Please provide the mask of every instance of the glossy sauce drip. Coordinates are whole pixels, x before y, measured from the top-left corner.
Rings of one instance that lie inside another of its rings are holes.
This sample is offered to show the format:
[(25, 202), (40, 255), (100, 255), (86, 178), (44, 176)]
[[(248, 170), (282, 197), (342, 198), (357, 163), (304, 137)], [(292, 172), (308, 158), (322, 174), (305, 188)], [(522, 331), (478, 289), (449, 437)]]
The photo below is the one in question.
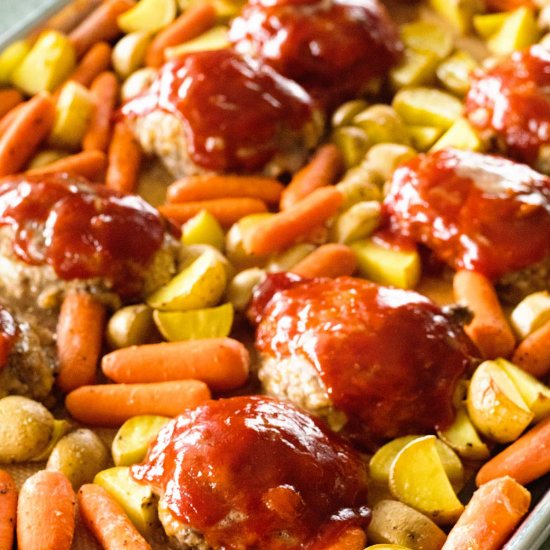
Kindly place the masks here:
[(359, 421), (366, 433), (375, 438), (390, 438), (410, 433), (425, 433), (448, 425), (454, 417), (452, 398), (457, 380), (470, 366), (475, 351), (459, 325), (426, 298), (414, 292), (381, 287), (367, 281), (346, 277), (335, 279), (315, 279), (289, 284), (286, 274), (274, 274), (255, 293), (252, 312), (258, 314), (257, 304), (265, 304), (257, 331), (256, 346), (261, 353), (277, 358), (304, 357), (312, 362), (320, 376), (334, 405)]
[(528, 50), (514, 53), (491, 69), (474, 73), (471, 88), (466, 99), (466, 111), (471, 122), (480, 130), (492, 130), (504, 141), (506, 153), (518, 160), (530, 163), (536, 161), (541, 145), (550, 144), (550, 51), (541, 46), (534, 46)]
[(156, 81), (146, 94), (130, 101), (122, 109), (123, 115), (131, 117), (142, 116), (158, 109), (177, 115), (182, 120), (188, 150), (193, 162), (205, 168), (217, 171), (252, 171), (260, 169), (272, 158), (279, 148), (283, 132), (300, 132), (306, 123), (311, 121), (313, 104), (311, 98), (301, 87), (277, 74), (268, 67), (255, 67), (230, 49), (194, 53), (165, 65)]
[(367, 482), (366, 469), (358, 454), (318, 421), (292, 405), (266, 397), (252, 396), (213, 401), (175, 419), (160, 432), (143, 464), (132, 467), (133, 478), (159, 488), (171, 514), (181, 522), (203, 534), (208, 545), (216, 548), (321, 549), (347, 527), (356, 526), (366, 527), (370, 514), (366, 506)]
[(508, 272), (518, 270), (545, 259), (550, 255), (550, 178), (541, 175), (525, 166), (497, 157), (453, 150), (446, 150), (417, 157), (396, 170), (384, 206), (391, 230), (396, 233), (422, 243), (429, 247), (439, 259), (456, 269), (466, 269), (480, 272), (495, 280)]
[(140, 291), (143, 272), (162, 245), (165, 231), (164, 223), (157, 211), (137, 196), (123, 194), (107, 189), (104, 185), (93, 184), (61, 174), (43, 176), (18, 176), (6, 178), (0, 181), (0, 225), (10, 226), (15, 233), (13, 249), (18, 258), (32, 265), (50, 264), (61, 279), (104, 277), (121, 295), (132, 295)]
[(10, 353), (16, 341), (18, 332), (17, 324), (10, 312), (1, 306), (0, 307), (0, 370), (7, 365)]
[(324, 103), (334, 106), (341, 102), (355, 97), (364, 91), (373, 78), (382, 77), (399, 59), (403, 49), (396, 29), (382, 4), (375, 0), (252, 0), (242, 9), (242, 14), (233, 21), (230, 30), (230, 39), (241, 53), (253, 56), (270, 65), (281, 74), (298, 82)]

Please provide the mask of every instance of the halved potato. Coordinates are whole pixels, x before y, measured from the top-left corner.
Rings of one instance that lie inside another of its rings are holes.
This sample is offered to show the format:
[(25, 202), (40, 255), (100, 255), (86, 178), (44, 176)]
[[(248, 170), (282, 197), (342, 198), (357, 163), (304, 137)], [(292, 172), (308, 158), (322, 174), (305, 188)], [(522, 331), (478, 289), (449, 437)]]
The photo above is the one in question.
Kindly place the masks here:
[(541, 291), (529, 295), (520, 302), (513, 310), (510, 317), (513, 328), (519, 337), (524, 338), (536, 330), (550, 320), (550, 294), (546, 291)]
[(472, 377), (468, 390), (466, 404), (469, 416), (477, 430), (487, 437), (497, 442), (504, 443), (515, 440), (529, 425), (535, 416), (526, 403), (512, 381), (501, 367), (495, 361), (486, 361), (477, 368)]
[(128, 33), (139, 31), (151, 33), (156, 33), (172, 22), (176, 18), (177, 8), (175, 0), (141, 0), (134, 7), (118, 16), (117, 21), (118, 25), (123, 32)]
[(182, 227), (182, 244), (187, 245), (206, 244), (214, 247), (219, 250), (223, 249), (225, 240), (225, 236), (222, 227), (216, 218), (209, 211), (203, 210), (187, 221)]
[(216, 305), (224, 293), (227, 281), (227, 275), (225, 266), (213, 252), (207, 250), (174, 278), (147, 298), (147, 302), (152, 308), (169, 311), (196, 309), (205, 308)]
[(226, 254), (229, 260), (239, 269), (244, 269), (250, 267), (256, 267), (262, 265), (266, 257), (259, 257), (249, 253), (244, 249), (243, 242), (245, 233), (272, 216), (272, 213), (260, 213), (256, 214), (247, 215), (231, 226), (226, 235), (225, 246)]
[(393, 495), (402, 502), (429, 516), (436, 524), (445, 525), (454, 523), (463, 511), (464, 507), (457, 497), (446, 473), (436, 446), (437, 437), (430, 435), (413, 440), (406, 445), (399, 453), (393, 462), (390, 469), (389, 486)]
[(399, 548), (403, 547), (412, 550), (439, 550), (443, 545), (446, 539), (446, 534), (428, 517), (407, 505), (401, 502), (393, 500), (382, 500), (375, 505), (372, 511), (372, 518), (367, 531), (368, 541), (375, 543), (380, 543), (380, 548), (395, 545)]

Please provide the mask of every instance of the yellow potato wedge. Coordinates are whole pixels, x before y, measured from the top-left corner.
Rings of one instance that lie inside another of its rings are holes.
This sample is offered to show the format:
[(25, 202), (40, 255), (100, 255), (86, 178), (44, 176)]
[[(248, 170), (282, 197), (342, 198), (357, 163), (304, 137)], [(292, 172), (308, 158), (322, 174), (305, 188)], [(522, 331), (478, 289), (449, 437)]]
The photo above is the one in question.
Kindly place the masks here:
[(393, 500), (382, 500), (375, 505), (372, 511), (372, 518), (367, 531), (367, 537), (370, 542), (378, 543), (379, 547), (383, 547), (395, 545), (399, 548), (403, 547), (412, 550), (440, 550), (446, 539), (446, 534), (428, 517), (407, 505), (401, 502)]
[(550, 294), (546, 291), (541, 291), (529, 295), (520, 302), (514, 309), (511, 314), (511, 323), (516, 333), (520, 338), (524, 338), (539, 328), (548, 321), (550, 320)]
[(141, 1), (132, 8), (118, 16), (117, 21), (118, 25), (123, 32), (128, 33), (139, 31), (150, 33), (156, 33), (168, 25), (175, 19), (177, 11), (176, 0), (139, 0)]
[(124, 307), (116, 311), (108, 321), (106, 333), (108, 345), (113, 349), (117, 349), (146, 343), (150, 341), (153, 334), (155, 334), (155, 328), (152, 316), (152, 309), (144, 303)]
[(446, 525), (454, 523), (463, 511), (464, 507), (457, 497), (446, 473), (436, 446), (436, 436), (428, 436), (418, 438), (406, 445), (399, 453), (393, 462), (390, 469), (389, 486), (393, 495), (402, 502), (425, 514), (439, 525)]
[(123, 79), (128, 77), (138, 69), (143, 66), (145, 58), (146, 51), (151, 41), (151, 35), (144, 31), (136, 31), (126, 35), (117, 42), (113, 49), (112, 56), (112, 61), (113, 67), (118, 75)]
[(165, 56), (167, 60), (180, 57), (181, 56), (188, 53), (200, 51), (207, 51), (222, 49), (229, 47), (230, 43), (228, 39), (228, 27), (222, 25), (218, 25), (207, 31), (194, 39), (188, 41), (173, 47), (167, 48), (165, 52)]
[(216, 218), (206, 210), (203, 210), (185, 223), (182, 227), (182, 242), (184, 245), (207, 244), (212, 246), (219, 250), (223, 249), (225, 241), (225, 236), (222, 227)]
[(0, 85), (6, 85), (10, 84), (12, 75), (15, 70), (20, 64), (31, 49), (31, 46), (27, 40), (19, 40), (11, 44), (0, 53)]

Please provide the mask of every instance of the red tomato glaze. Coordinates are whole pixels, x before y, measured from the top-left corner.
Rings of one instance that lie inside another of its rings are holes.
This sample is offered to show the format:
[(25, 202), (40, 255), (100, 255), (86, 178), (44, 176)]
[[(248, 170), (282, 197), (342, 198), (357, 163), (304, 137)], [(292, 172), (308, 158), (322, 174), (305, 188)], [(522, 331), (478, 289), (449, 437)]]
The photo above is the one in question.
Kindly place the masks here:
[(530, 163), (535, 162), (541, 146), (550, 144), (550, 96), (548, 91), (550, 86), (550, 51), (541, 46), (534, 46), (527, 50), (515, 52), (492, 68), (485, 70), (478, 70), (473, 75), (471, 88), (466, 99), (466, 112), (471, 123), (480, 130), (491, 130), (503, 142), (506, 153), (516, 159)]
[(278, 549), (306, 548), (313, 549), (324, 548), (327, 541), (336, 538), (345, 528), (353, 526), (366, 527), (371, 514), (366, 507), (367, 485), (366, 469), (358, 454), (316, 419), (288, 403), (261, 396), (248, 396), (214, 401), (182, 415), (171, 422), (161, 431), (150, 449), (145, 462), (132, 468), (134, 478), (158, 488), (171, 514), (184, 525), (199, 531), (210, 547), (233, 549), (249, 548)]
[(0, 370), (6, 366), (7, 366), (9, 355), (15, 343), (18, 331), (17, 324), (15, 320), (9, 311), (1, 306), (0, 307)]
[(142, 116), (158, 109), (178, 116), (184, 122), (184, 131), (189, 154), (196, 164), (208, 169), (218, 171), (254, 171), (262, 168), (277, 152), (281, 143), (282, 131), (299, 133), (307, 122), (311, 121), (313, 105), (311, 98), (300, 86), (277, 74), (268, 67), (258, 67), (241, 58), (233, 51), (228, 49), (189, 54), (180, 60), (168, 63), (162, 69), (158, 78), (148, 92), (126, 103), (122, 109), (122, 115), (130, 117)]
[(498, 157), (454, 150), (444, 150), (432, 154), (420, 155), (398, 168), (394, 174), (384, 207), (392, 231), (428, 246), (438, 258), (457, 270), (466, 269), (480, 272), (495, 280), (508, 272), (519, 270), (550, 256), (550, 178), (539, 174), (526, 166)]
[(334, 105), (359, 95), (375, 77), (382, 77), (400, 58), (403, 48), (396, 29), (382, 4), (376, 0), (250, 0), (239, 17), (235, 18), (230, 29), (230, 39), (241, 53), (253, 56), (270, 65), (280, 73), (298, 82), (320, 100), (329, 98), (328, 104)]
[(452, 398), (457, 381), (472, 364), (472, 357), (476, 353), (460, 326), (428, 299), (414, 292), (378, 286), (368, 281), (347, 277), (331, 279), (296, 280), (295, 275), (289, 280), (287, 274), (276, 274), (268, 277), (255, 293), (250, 314), (258, 322), (256, 348), (263, 354), (278, 359), (300, 356), (309, 360), (317, 370), (335, 407), (359, 421), (365, 434), (375, 439), (388, 438), (411, 433), (425, 433), (448, 425), (454, 418)]
[(121, 295), (131, 295), (140, 292), (143, 272), (163, 243), (165, 231), (165, 223), (156, 210), (138, 196), (121, 194), (98, 184), (92, 184), (61, 173), (43, 176), (11, 176), (0, 180), (0, 225), (10, 226), (14, 231), (13, 252), (24, 262), (34, 265), (50, 264), (61, 279), (104, 277)]

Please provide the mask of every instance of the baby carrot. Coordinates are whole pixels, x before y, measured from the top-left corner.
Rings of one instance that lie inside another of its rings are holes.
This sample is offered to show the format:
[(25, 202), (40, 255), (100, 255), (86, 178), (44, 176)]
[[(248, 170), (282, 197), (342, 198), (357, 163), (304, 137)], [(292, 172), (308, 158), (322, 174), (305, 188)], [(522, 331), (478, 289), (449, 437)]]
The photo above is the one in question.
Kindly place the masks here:
[(450, 532), (442, 550), (500, 550), (523, 516), (527, 513), (530, 502), (530, 493), (525, 488), (509, 477), (502, 477), (493, 480), (481, 486), (474, 494), (457, 522)]
[(343, 159), (339, 149), (333, 144), (326, 144), (318, 149), (311, 161), (294, 175), (290, 183), (282, 193), (280, 204), (280, 209), (285, 210), (295, 204), (316, 189), (334, 183), (337, 178), (344, 168)]
[(542, 377), (550, 372), (550, 321), (549, 321), (525, 338), (518, 346), (513, 354), (512, 361), (519, 366), (536, 377)]
[(478, 348), (484, 358), (491, 359), (510, 356), (515, 346), (515, 338), (508, 322), (505, 317), (492, 284), (484, 275), (475, 272), (462, 270), (454, 274), (453, 287), (456, 300), (461, 304), (467, 306), (473, 314), (473, 321), (465, 327), (465, 331)]
[(201, 3), (189, 8), (172, 23), (158, 33), (149, 46), (146, 53), (146, 65), (155, 68), (159, 67), (165, 62), (164, 53), (167, 48), (185, 42), (194, 38), (205, 32), (215, 24), (216, 18), (216, 12), (213, 6), (207, 3)]
[(260, 256), (281, 251), (290, 246), (303, 236), (324, 223), (337, 212), (343, 201), (342, 195), (335, 187), (324, 187), (316, 190), (290, 208), (275, 215), (258, 225), (244, 235), (244, 247), (247, 252)]
[(101, 41), (109, 42), (118, 36), (121, 32), (118, 26), (117, 21), (118, 16), (127, 11), (135, 5), (134, 0), (109, 0), (104, 2), (70, 33), (69, 37), (75, 48), (79, 58), (91, 48), (95, 44)]
[(513, 443), (482, 466), (477, 475), (476, 480), (478, 486), (498, 477), (508, 475), (523, 485), (527, 484), (550, 471), (550, 417), (543, 420), (528, 432), (523, 435)]
[(212, 214), (223, 226), (228, 227), (246, 215), (267, 212), (267, 208), (264, 202), (258, 199), (250, 198), (223, 198), (203, 201), (193, 201), (184, 203), (172, 204), (165, 204), (158, 207), (159, 211), (165, 216), (173, 219), (179, 223), (183, 223), (197, 214), (202, 210), (205, 210)]
[(16, 108), (17, 112), (9, 126), (0, 137), (0, 177), (19, 172), (33, 155), (40, 144), (50, 134), (55, 118), (55, 105), (50, 96), (46, 94), (38, 94), (23, 105), (21, 109)]
[(22, 95), (19, 91), (12, 88), (8, 88), (4, 89), (0, 89), (0, 118), (1, 118), (18, 105), (22, 103), (23, 99)]
[(84, 484), (79, 490), (77, 496), (80, 514), (86, 526), (100, 543), (103, 549), (108, 550), (151, 550), (150, 546), (137, 530), (118, 503), (113, 499), (103, 487), (93, 484)]
[(86, 151), (65, 157), (49, 164), (35, 169), (30, 170), (26, 173), (33, 175), (38, 175), (52, 173), (65, 172), (81, 176), (91, 181), (102, 181), (107, 162), (105, 153), (99, 151)]
[(352, 275), (356, 268), (357, 264), (355, 254), (351, 248), (345, 245), (330, 243), (321, 246), (308, 255), (289, 270), (291, 272), (306, 278), (323, 277), (330, 277), (332, 278)]
[(115, 125), (112, 138), (108, 152), (108, 163), (105, 184), (109, 187), (116, 190), (129, 193), (134, 192), (137, 186), (139, 169), (141, 163), (142, 153), (141, 148), (131, 129), (125, 124), (121, 122)]
[(330, 544), (322, 550), (361, 550), (365, 548), (366, 542), (366, 533), (361, 529), (352, 527), (343, 532), (336, 542)]
[(234, 197), (239, 198), (246, 197), (259, 199), (271, 204), (277, 204), (279, 200), (284, 187), (279, 181), (268, 177), (208, 174), (208, 175), (191, 176), (177, 181), (170, 185), (167, 190), (167, 202), (176, 203)]
[(65, 475), (60, 472), (51, 470), (43, 470), (26, 479), (21, 489), (17, 509), (17, 536), (18, 550), (70, 550), (72, 542), (75, 524), (75, 494), (69, 481)]
[(210, 399), (211, 395), (207, 385), (200, 381), (194, 380), (183, 380), (146, 384), (116, 384), (85, 386), (80, 387), (67, 395), (65, 405), (70, 414), (77, 420), (92, 425), (110, 427), (117, 427), (133, 416), (150, 414), (173, 417)]
[(15, 482), (9, 473), (0, 469), (0, 550), (12, 550), (16, 519), (17, 497)]
[(95, 106), (88, 129), (83, 139), (83, 151), (93, 150), (107, 152), (110, 140), (112, 119), (114, 110), (118, 100), (119, 92), (119, 85), (116, 76), (111, 72), (104, 72), (95, 78), (90, 87), (91, 92)]
[(105, 314), (105, 307), (88, 293), (79, 291), (69, 291), (65, 297), (61, 307), (57, 327), (57, 352), (59, 364), (58, 375), (56, 381), (58, 388), (67, 393), (81, 386), (95, 382), (97, 364), (101, 351)]
[(105, 42), (99, 42), (90, 48), (81, 60), (73, 72), (69, 75), (68, 79), (76, 82), (88, 88), (97, 76), (110, 68), (112, 51), (111, 46)]
[(203, 381), (214, 391), (226, 391), (242, 387), (248, 378), (250, 360), (248, 351), (242, 343), (230, 338), (214, 338), (210, 339), (194, 340), (181, 342), (163, 343), (143, 345), (119, 349), (104, 356), (102, 360), (102, 369), (104, 374), (115, 382), (132, 383), (163, 382), (173, 380), (195, 379)]

